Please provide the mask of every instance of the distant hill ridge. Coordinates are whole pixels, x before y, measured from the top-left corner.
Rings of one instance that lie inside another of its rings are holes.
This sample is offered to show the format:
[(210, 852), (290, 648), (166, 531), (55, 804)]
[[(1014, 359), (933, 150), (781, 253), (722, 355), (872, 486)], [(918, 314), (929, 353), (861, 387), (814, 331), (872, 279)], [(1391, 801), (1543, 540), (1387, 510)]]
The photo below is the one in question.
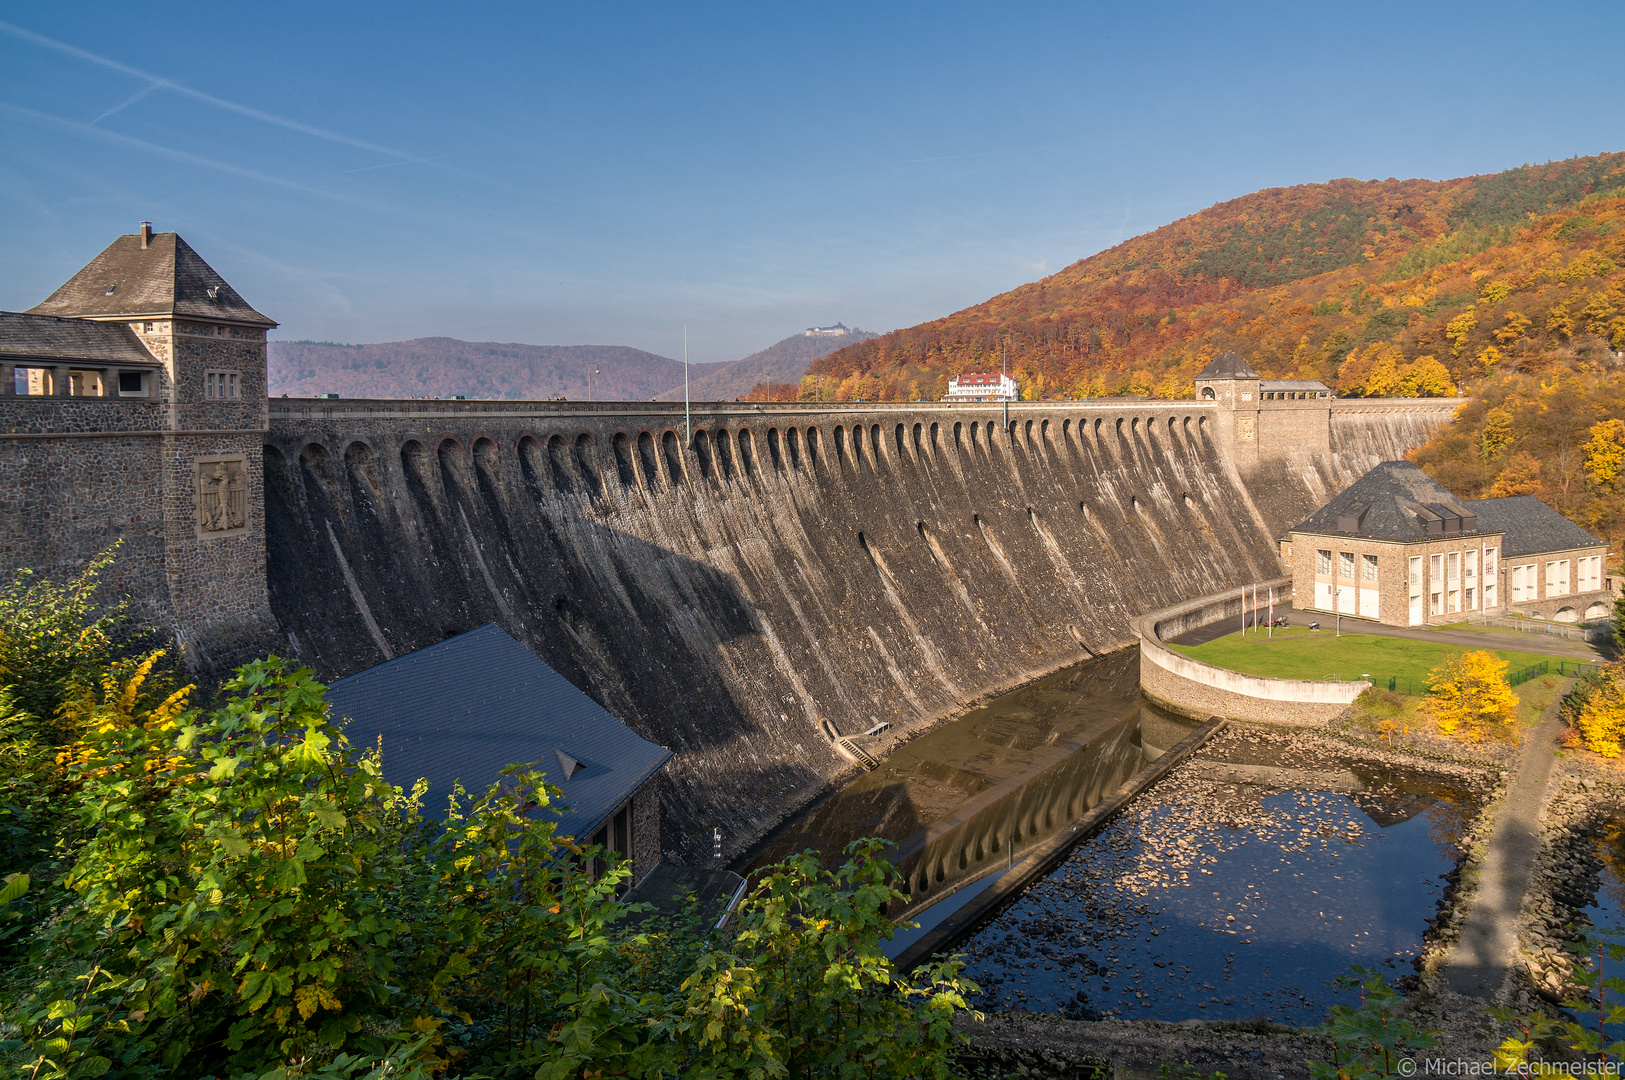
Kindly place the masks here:
[[(600, 400), (680, 400), (683, 395), (683, 362), (629, 347), (594, 345), (545, 346), (516, 343), (470, 342), (441, 336), (406, 341), (366, 344), (302, 341), (271, 341), (268, 349), (269, 389), (272, 396), (308, 397), (331, 392), (347, 397), (396, 398), (439, 397), (460, 394), (477, 399), (540, 400), (557, 397), (583, 401), (589, 397), (588, 375), (591, 368), (591, 397)], [(694, 400), (729, 400), (746, 395), (758, 382), (797, 383), (811, 362), (845, 344), (875, 335), (853, 329), (843, 336), (797, 334), (741, 360), (689, 365), (690, 394)]]

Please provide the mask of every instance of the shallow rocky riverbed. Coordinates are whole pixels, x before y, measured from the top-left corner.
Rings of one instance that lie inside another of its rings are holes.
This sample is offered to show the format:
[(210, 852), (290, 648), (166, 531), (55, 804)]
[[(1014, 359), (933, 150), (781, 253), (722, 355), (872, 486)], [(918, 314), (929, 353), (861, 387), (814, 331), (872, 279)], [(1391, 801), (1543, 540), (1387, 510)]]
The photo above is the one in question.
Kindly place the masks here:
[(965, 947), (968, 975), (984, 987), (981, 1008), (1055, 1013), (1072, 1018), (1137, 1017), (1164, 1020), (1250, 1020), (1297, 1025), (1317, 1023), (1341, 996), (1327, 983), (1357, 964), (1408, 977), (1455, 877), (1463, 835), (1478, 812), (1492, 776), (1482, 770), (1401, 764), (1327, 738), (1234, 725), (1143, 796), (974, 936)]

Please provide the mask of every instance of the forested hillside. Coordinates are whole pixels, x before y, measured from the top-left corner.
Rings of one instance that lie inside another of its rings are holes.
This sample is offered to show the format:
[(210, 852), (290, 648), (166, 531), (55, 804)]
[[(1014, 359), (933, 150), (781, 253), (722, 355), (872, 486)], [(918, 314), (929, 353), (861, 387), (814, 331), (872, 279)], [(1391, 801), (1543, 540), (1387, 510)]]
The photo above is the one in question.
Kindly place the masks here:
[(1536, 375), (1501, 371), (1475, 384), (1454, 423), (1438, 432), (1410, 457), (1461, 498), (1480, 498), (1532, 494), (1608, 542), (1614, 566), (1625, 546), (1625, 379), (1617, 365), (1606, 371), (1571, 362)]
[(1006, 360), (1028, 398), (1114, 394), (1189, 396), (1192, 376), (1216, 353), (1234, 348), (1268, 376), (1322, 378), (1345, 395), (1436, 392), (1440, 382), (1460, 383), (1494, 372), (1537, 374), (1576, 363), (1603, 363), (1625, 345), (1621, 266), (1625, 264), (1625, 154), (1609, 154), (1448, 181), (1338, 181), (1267, 190), (1220, 204), (1074, 264), (1063, 271), (947, 317), (849, 346), (814, 364), (802, 394), (876, 400), (940, 396), (949, 376)]

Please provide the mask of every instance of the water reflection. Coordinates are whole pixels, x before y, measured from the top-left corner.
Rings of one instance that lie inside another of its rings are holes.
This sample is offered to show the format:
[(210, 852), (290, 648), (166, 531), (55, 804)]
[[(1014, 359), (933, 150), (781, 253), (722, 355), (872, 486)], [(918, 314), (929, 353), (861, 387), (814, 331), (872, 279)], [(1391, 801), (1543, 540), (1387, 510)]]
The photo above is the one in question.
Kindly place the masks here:
[[(1583, 909), (1583, 916), (1591, 923), (1586, 932), (1625, 929), (1625, 815), (1615, 815), (1606, 820), (1595, 843), (1601, 861), (1599, 886), (1591, 903)], [(1614, 961), (1605, 954), (1599, 957), (1592, 953), (1593, 960), (1600, 963), (1604, 977), (1625, 977), (1625, 962)]]
[(875, 770), (856, 779), (769, 840), (750, 861), (753, 868), (811, 847), (833, 863), (849, 839), (879, 835), (898, 844), (892, 856), (905, 876), (914, 912), (968, 883), (1009, 864), (1087, 810), (1190, 729), (1189, 724), (1157, 712), (1139, 697), (1137, 655), (1133, 650), (1067, 668), (1000, 697), (898, 748)]
[(1353, 791), (1283, 790), (1197, 778), (1214, 768), (1206, 762), (1184, 767), (1136, 803), (968, 942), (968, 974), (987, 990), (981, 1008), (1059, 1012), (1074, 1016), (1129, 1015), (1165, 1020), (1266, 1018), (1295, 1024), (1317, 1022), (1338, 998), (1325, 983), (1357, 963), (1406, 975), (1459, 853), (1459, 838), (1474, 805), (1465, 793), (1396, 775), (1338, 773), (1355, 781)]

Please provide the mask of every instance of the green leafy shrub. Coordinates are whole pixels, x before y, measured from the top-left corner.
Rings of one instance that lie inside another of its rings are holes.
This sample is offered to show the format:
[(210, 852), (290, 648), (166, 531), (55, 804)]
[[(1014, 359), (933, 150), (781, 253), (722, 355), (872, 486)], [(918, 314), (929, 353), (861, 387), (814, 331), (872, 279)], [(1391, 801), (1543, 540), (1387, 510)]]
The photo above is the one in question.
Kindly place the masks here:
[(1400, 1061), (1418, 1051), (1437, 1045), (1432, 1032), (1421, 1031), (1404, 1012), (1402, 999), (1380, 972), (1357, 966), (1332, 984), (1339, 989), (1360, 989), (1360, 1004), (1356, 1007), (1340, 1005), (1331, 1007), (1327, 1020), (1314, 1031), (1332, 1042), (1333, 1057), (1331, 1062), (1309, 1061), (1311, 1077), (1315, 1080), (1366, 1080), (1397, 1075)]
[(679, 946), (659, 924), (630, 927), (621, 899), (627, 871), (614, 857), (600, 877), (586, 871), (603, 853), (557, 837), (542, 774), (517, 766), (477, 799), (458, 791), (443, 822), (421, 813), (422, 784), (406, 793), (384, 782), (377, 752), (357, 753), (327, 718), (322, 686), (274, 657), (242, 667), (213, 712), (189, 708), (186, 687), (155, 700), (144, 687), (154, 657), (65, 707), (83, 734), (61, 754), (80, 841), (61, 881), (66, 890), (0, 986), (7, 1012), (4, 1063), (38, 1077), (415, 1075), (428, 1068), (458, 1075), (565, 1077), (620, 1073), (631, 1076), (949, 1076), (955, 1014), (971, 989), (952, 962), (928, 969), (920, 983), (900, 979), (879, 949), (894, 927), (885, 910), (904, 899), (877, 840), (854, 844), (842, 869), (829, 873), (808, 853), (766, 870), (725, 935), (686, 935)]

